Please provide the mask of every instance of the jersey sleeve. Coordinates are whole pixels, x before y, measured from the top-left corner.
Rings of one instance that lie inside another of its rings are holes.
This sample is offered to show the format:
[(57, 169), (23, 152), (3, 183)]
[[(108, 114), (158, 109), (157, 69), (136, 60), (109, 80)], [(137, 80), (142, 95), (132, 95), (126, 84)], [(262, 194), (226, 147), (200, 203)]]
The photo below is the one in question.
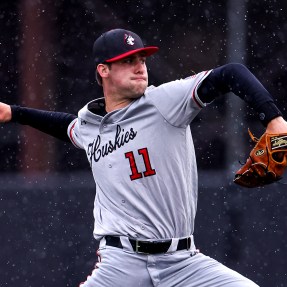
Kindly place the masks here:
[(84, 149), (83, 142), (81, 138), (79, 128), (80, 124), (80, 120), (81, 119), (77, 118), (73, 120), (68, 127), (67, 131), (68, 135), (69, 138), (72, 143), (75, 147), (80, 149)]
[(23, 125), (28, 125), (40, 131), (66, 142), (70, 142), (66, 132), (69, 125), (76, 117), (74, 114), (71, 114), (60, 112), (49, 111), (24, 107), (13, 105), (11, 105), (12, 118), (11, 121), (16, 122)]
[(205, 71), (187, 78), (178, 80), (163, 84), (164, 85), (147, 90), (146, 94), (162, 115), (169, 123), (175, 126), (185, 126), (189, 124), (199, 112), (201, 109), (207, 105), (207, 103), (204, 103), (199, 97), (197, 91), (204, 79), (208, 76), (211, 71)]

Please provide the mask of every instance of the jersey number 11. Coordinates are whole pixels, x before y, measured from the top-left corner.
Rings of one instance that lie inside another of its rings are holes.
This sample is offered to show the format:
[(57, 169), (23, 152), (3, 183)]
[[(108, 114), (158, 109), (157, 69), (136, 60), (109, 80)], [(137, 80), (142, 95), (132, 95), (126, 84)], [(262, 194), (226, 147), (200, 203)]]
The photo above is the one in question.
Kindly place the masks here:
[(156, 174), (156, 171), (151, 166), (150, 160), (147, 148), (143, 148), (138, 150), (138, 154), (142, 156), (145, 165), (145, 169), (146, 169), (143, 173), (138, 171), (138, 169), (135, 160), (134, 154), (132, 151), (125, 153), (125, 157), (129, 159), (130, 166), (132, 174), (130, 175), (130, 179), (133, 180), (139, 179), (143, 177), (143, 176), (146, 177), (151, 176)]

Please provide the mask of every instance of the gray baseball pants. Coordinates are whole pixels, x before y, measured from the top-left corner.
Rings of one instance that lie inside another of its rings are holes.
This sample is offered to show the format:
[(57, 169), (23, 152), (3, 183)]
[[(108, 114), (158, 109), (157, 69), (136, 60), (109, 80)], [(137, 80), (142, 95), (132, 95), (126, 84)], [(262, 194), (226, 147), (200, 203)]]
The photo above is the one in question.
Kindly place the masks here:
[(101, 241), (98, 253), (100, 259), (92, 273), (85, 282), (80, 284), (80, 287), (96, 287), (100, 286), (105, 287), (152, 287), (156, 286), (161, 287), (240, 287), (258, 287), (258, 285), (233, 270), (232, 270), (215, 260), (196, 251), (193, 243), (190, 250), (182, 250), (174, 252), (169, 252), (164, 254), (148, 255), (135, 253), (128, 244), (128, 240), (122, 240), (123, 245), (123, 249), (105, 245), (105, 239)]

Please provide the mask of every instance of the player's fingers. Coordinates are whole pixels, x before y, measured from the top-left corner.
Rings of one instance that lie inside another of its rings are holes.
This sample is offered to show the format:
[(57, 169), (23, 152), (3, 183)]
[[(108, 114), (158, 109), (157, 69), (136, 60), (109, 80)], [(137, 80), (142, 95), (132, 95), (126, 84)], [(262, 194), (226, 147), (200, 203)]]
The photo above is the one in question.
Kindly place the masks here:
[(10, 105), (8, 105), (4, 103), (0, 102), (0, 121), (1, 123), (10, 121), (12, 117), (12, 113)]

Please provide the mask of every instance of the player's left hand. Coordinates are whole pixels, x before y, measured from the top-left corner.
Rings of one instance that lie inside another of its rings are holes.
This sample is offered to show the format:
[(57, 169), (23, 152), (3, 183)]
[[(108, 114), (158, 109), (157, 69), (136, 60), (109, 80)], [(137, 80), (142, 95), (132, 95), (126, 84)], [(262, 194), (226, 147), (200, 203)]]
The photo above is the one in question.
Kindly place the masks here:
[(253, 134), (249, 131), (251, 139), (256, 143), (255, 147), (251, 151), (249, 157), (246, 162), (236, 173), (234, 180), (235, 183), (245, 187), (257, 187), (272, 183), (281, 179), (287, 165), (287, 122), (282, 117), (278, 117), (269, 122), (265, 133), (258, 139), (252, 135)]

